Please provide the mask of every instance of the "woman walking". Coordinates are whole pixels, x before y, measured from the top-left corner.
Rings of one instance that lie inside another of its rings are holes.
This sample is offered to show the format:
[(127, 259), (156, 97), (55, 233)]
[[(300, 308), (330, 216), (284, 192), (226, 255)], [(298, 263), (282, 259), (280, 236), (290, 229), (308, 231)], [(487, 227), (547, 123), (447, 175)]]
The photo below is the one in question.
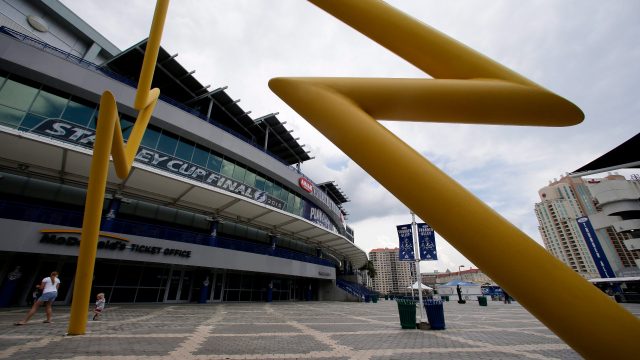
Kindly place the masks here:
[(43, 323), (51, 323), (52, 313), (52, 305), (57, 296), (57, 291), (61, 282), (58, 277), (58, 273), (54, 271), (50, 276), (43, 279), (40, 287), (42, 290), (42, 294), (33, 305), (23, 320), (15, 323), (15, 325), (25, 325), (37, 311), (40, 306), (45, 303), (46, 320)]

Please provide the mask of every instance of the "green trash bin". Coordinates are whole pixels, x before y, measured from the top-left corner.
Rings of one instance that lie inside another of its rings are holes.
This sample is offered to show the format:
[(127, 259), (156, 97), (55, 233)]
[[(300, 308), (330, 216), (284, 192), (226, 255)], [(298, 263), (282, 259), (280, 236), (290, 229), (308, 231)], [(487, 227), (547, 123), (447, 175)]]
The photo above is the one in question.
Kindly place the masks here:
[(385, 300), (389, 300), (389, 295), (385, 295), (384, 298)]
[(371, 299), (373, 303), (377, 303), (378, 301), (379, 296), (377, 294), (375, 295), (371, 295)]
[(487, 298), (484, 296), (478, 296), (478, 301), (480, 306), (487, 306)]
[(396, 299), (397, 304), (400, 318), (401, 328), (404, 329), (416, 329), (416, 302), (412, 300), (406, 300)]
[(449, 300), (449, 296), (447, 295), (443, 295), (441, 296), (443, 300), (448, 302)]

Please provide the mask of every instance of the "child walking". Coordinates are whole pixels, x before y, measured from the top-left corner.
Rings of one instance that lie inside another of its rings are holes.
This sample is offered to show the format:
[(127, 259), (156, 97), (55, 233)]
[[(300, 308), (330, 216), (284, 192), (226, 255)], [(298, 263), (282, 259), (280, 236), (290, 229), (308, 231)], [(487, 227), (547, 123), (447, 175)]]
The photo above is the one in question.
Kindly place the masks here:
[(100, 320), (101, 314), (104, 309), (105, 305), (105, 294), (103, 293), (98, 293), (97, 296), (94, 309), (94, 313), (93, 320)]

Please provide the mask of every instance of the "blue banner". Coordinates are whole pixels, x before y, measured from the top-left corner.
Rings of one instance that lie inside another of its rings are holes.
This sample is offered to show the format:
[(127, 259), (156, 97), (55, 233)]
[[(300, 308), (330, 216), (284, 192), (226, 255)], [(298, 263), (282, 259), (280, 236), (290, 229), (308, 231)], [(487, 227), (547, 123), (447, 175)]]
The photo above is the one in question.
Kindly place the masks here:
[(399, 239), (399, 261), (415, 261), (415, 255), (413, 241), (412, 230), (411, 223), (406, 225), (401, 225), (397, 226), (396, 225)]
[(609, 263), (598, 239), (588, 217), (582, 217), (576, 219), (578, 226), (581, 231), (601, 278), (611, 278), (616, 277)]
[(435, 241), (435, 235), (434, 231), (430, 226), (425, 223), (417, 223), (418, 235), (419, 251), (421, 260), (437, 260), (437, 253)]

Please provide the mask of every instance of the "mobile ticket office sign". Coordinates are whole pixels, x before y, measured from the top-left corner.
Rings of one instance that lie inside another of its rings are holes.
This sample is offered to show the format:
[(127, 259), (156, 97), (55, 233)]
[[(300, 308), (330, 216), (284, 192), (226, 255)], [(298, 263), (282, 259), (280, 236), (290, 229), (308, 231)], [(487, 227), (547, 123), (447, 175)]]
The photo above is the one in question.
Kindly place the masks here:
[(396, 225), (399, 239), (399, 261), (415, 261), (415, 256), (413, 240), (412, 227), (410, 223), (405, 225)]
[(599, 273), (601, 278), (612, 278), (616, 276), (607, 259), (602, 247), (592, 226), (588, 217), (582, 217), (576, 219), (578, 227), (579, 227), (594, 261), (596, 267)]
[(437, 253), (435, 239), (435, 235), (434, 231), (430, 226), (425, 223), (417, 223), (420, 259), (428, 261), (433, 260), (437, 260)]

